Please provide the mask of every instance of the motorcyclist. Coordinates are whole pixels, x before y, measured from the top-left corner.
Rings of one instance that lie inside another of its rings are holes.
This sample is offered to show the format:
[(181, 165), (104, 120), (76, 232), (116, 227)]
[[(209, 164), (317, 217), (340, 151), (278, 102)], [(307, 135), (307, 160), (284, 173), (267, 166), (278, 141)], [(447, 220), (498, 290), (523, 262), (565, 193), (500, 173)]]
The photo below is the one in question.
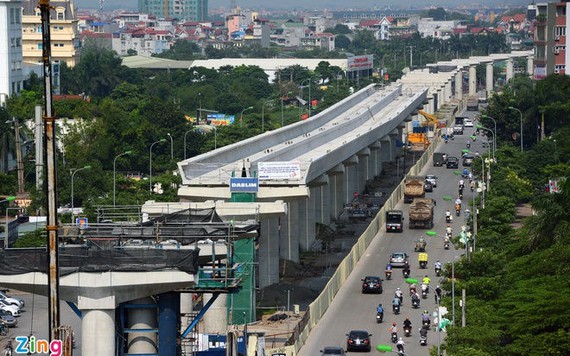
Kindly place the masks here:
[(464, 180), (462, 179), (460, 179), (458, 185), (461, 190), (464, 186)]
[(439, 269), (441, 270), (442, 268), (442, 263), (438, 260), (437, 260), (434, 265), (436, 270)]
[(393, 267), (390, 262), (386, 265), (386, 270), (392, 270), (393, 268)]
[(396, 344), (398, 351), (399, 352), (403, 353), (404, 351), (405, 342), (403, 340), (401, 336)]
[(418, 293), (416, 292), (414, 292), (411, 296), (412, 304), (415, 301), (420, 302), (420, 298)]
[(403, 268), (403, 274), (404, 276), (408, 275), (409, 277), (410, 271), (410, 266), (408, 262), (406, 260), (406, 262)]
[(422, 284), (428, 285), (429, 287), (429, 285), (431, 281), (431, 280), (426, 274), (425, 276), (422, 280)]
[(395, 297), (399, 299), (400, 301), (400, 305), (403, 301), (403, 293), (400, 288), (397, 288), (396, 292), (395, 293)]
[(401, 305), (401, 301), (398, 297), (394, 297), (393, 302), (392, 300), (393, 310), (395, 309), (395, 308), (400, 306)]
[(467, 148), (470, 148), (471, 143), (470, 140), (467, 140), (466, 145)]
[(409, 317), (406, 317), (406, 318), (403, 323), (404, 330), (405, 329), (410, 329), (411, 331), (412, 324), (410, 320), (409, 321)]
[(410, 293), (410, 297), (411, 296), (417, 291), (416, 286), (415, 284), (411, 284), (409, 288)]
[(420, 337), (427, 338), (427, 336), (428, 330), (424, 328), (420, 328), (419, 333), (420, 333)]
[(472, 172), (469, 172), (468, 177), (468, 178), (471, 182), (473, 180), (473, 176)]
[(460, 206), (462, 202), (460, 198), (459, 197), (455, 200), (455, 204), (456, 206), (458, 205)]
[(469, 209), (465, 209), (464, 216), (465, 214), (465, 219), (468, 220), (470, 216), (470, 211)]
[(435, 288), (435, 302), (438, 303), (438, 301), (439, 301), (441, 297), (442, 291), (439, 285)]
[(376, 309), (377, 313), (377, 315), (380, 315), (381, 319), (382, 320), (383, 320), (384, 312), (383, 305), (380, 303), (377, 307)]
[(389, 327), (389, 330), (391, 334), (399, 332), (398, 331), (398, 330), (396, 322), (394, 322), (393, 321), (392, 326)]
[(427, 322), (429, 325), (430, 323), (430, 316), (428, 310), (424, 310), (424, 312), (422, 314), (422, 323)]
[(448, 237), (452, 236), (452, 230), (451, 225), (448, 224), (446, 228), (446, 237)]
[(475, 182), (473, 181), (471, 181), (470, 186), (471, 191), (473, 192), (475, 187)]
[(447, 161), (447, 157), (448, 157), (446, 153), (444, 153), (443, 156), (443, 161), (446, 162)]

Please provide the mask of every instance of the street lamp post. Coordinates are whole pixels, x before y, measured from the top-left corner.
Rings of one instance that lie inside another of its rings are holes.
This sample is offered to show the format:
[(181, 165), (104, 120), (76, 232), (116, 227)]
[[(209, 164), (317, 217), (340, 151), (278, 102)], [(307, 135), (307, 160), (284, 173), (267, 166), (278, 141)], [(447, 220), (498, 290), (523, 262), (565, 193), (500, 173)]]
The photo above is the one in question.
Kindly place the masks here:
[(243, 115), (244, 111), (253, 109), (253, 106), (249, 106), (249, 107), (243, 109), (240, 114), (240, 127), (243, 127)]
[[(281, 127), (285, 126), (284, 125), (284, 103), (283, 96), (281, 96)], [(287, 95), (288, 96), (292, 94), (292, 92), (288, 92)]]
[(166, 139), (163, 138), (159, 140), (152, 143), (149, 150), (149, 197), (152, 193), (152, 149), (155, 144), (159, 143), (166, 142)]
[(187, 151), (186, 145), (187, 147), (187, 140), (186, 142), (187, 136), (187, 134), (195, 129), (193, 128), (191, 129), (186, 131), (184, 135), (184, 159), (188, 158), (187, 157), (187, 153), (186, 149)]
[[(308, 102), (308, 117), (311, 117), (311, 78), (306, 78), (308, 79), (303, 80), (300, 85), (301, 93), (302, 93), (303, 85), (307, 80), (308, 82), (308, 86), (309, 90), (308, 95), (309, 93)], [(302, 95), (301, 96), (302, 98)]]
[(342, 70), (336, 73), (336, 75), (337, 86), (336, 87), (336, 91), (338, 94), (339, 86), (339, 74), (345, 73)]
[(215, 144), (215, 148), (213, 149), (217, 149), (217, 127), (212, 125), (212, 127), (214, 131)]
[(522, 153), (524, 151), (523, 140), (523, 119), (521, 110), (520, 110), (517, 108), (511, 106), (507, 107), (512, 110), (518, 111), (518, 112), (520, 116), (520, 137), (521, 135), (520, 142), (520, 149)]
[(262, 104), (262, 127), (261, 129), (263, 134), (264, 130), (264, 123), (265, 121), (264, 116), (264, 112), (265, 114), (264, 109), (266, 104), (271, 103), (271, 100), (269, 100), (267, 101)]
[(488, 128), (485, 127), (481, 125), (477, 125), (477, 129), (482, 129), (488, 131), (493, 135), (492, 140), (493, 145), (492, 147), (491, 154), (492, 152), (493, 161), (495, 161), (495, 153), (496, 149), (495, 144), (495, 138), (496, 134), (492, 129)]
[(169, 136), (171, 143), (171, 161), (173, 158), (173, 138), (170, 133), (167, 133), (167, 136)]
[(495, 119), (491, 117), (486, 115), (483, 115), (480, 117), (487, 118), (493, 121), (494, 125), (494, 131), (495, 135), (493, 137), (493, 144), (496, 149), (496, 140), (497, 128), (497, 124)]
[(71, 179), (71, 222), (73, 225), (74, 221), (74, 177), (76, 173), (83, 170), (89, 169), (92, 167), (89, 165), (84, 166), (84, 167), (76, 169), (70, 169)]
[(116, 156), (113, 163), (113, 205), (115, 208), (116, 204), (116, 162), (119, 157), (132, 154), (132, 150), (128, 150)]

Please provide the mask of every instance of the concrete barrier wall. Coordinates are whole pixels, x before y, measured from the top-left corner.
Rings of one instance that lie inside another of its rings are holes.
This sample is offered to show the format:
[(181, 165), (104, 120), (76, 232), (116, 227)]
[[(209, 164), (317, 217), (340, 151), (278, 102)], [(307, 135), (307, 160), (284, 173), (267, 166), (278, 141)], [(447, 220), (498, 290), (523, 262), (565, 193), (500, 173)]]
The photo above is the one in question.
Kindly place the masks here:
[[(337, 269), (321, 293), (309, 306), (309, 310), (310, 318), (306, 326), (299, 336), (295, 343), (295, 350), (298, 352), (308, 338), (310, 332), (320, 320), (333, 300), (336, 294), (342, 286), (365, 251), (372, 241), (383, 227), (385, 223), (385, 215), (386, 211), (393, 209), (403, 196), (404, 186), (404, 180), (402, 180), (394, 190), (368, 227), (359, 238), (348, 254), (339, 265)], [(428, 163), (440, 140), (440, 135), (436, 134), (434, 140), (416, 163), (409, 171), (409, 175), (419, 175), (424, 165)]]

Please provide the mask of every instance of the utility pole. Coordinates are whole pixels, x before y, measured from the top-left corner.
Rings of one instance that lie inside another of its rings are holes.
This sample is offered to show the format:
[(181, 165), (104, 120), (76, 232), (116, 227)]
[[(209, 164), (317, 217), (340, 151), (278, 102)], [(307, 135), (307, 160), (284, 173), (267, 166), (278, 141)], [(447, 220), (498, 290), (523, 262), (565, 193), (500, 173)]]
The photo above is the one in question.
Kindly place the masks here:
[(464, 289), (462, 289), (462, 297), (461, 301), (462, 313), (462, 327), (465, 327), (466, 325), (466, 313), (465, 315), (466, 307), (466, 290)]

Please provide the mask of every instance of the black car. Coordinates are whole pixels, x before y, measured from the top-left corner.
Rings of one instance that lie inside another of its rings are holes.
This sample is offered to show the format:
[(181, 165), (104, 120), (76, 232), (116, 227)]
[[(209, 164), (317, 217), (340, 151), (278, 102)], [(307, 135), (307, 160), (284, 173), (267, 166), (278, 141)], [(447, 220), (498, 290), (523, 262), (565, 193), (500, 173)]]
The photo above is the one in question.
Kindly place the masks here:
[(424, 191), (427, 192), (433, 192), (433, 186), (431, 182), (427, 181), (425, 181), (424, 184)]
[(351, 330), (347, 335), (347, 351), (364, 351), (371, 352), (371, 343), (370, 336), (372, 336), (368, 331), (362, 330)]
[(468, 167), (472, 165), (473, 164), (474, 156), (472, 155), (467, 155), (463, 156), (463, 161), (462, 163), (464, 167)]
[(451, 169), (455, 168), (456, 169), (458, 168), (459, 162), (458, 158), (456, 157), (448, 157), (447, 163), (446, 164), (446, 168)]
[(362, 293), (378, 293), (378, 294), (382, 293), (382, 280), (380, 277), (374, 276), (367, 276), (363, 278), (362, 279)]

